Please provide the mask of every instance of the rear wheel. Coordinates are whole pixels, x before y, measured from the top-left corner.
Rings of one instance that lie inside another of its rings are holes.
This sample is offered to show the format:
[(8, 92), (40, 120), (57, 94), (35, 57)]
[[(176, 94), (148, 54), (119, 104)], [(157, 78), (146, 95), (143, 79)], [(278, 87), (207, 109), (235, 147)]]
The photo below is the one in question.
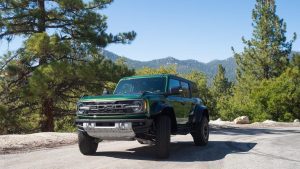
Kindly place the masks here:
[(169, 116), (165, 115), (162, 115), (158, 117), (155, 122), (156, 124), (156, 140), (155, 144), (156, 152), (156, 156), (159, 158), (168, 158), (169, 156), (170, 141), (171, 127), (171, 121)]
[(145, 143), (141, 140), (136, 140), (141, 144), (147, 144)]
[(208, 143), (209, 135), (209, 127), (208, 120), (206, 116), (203, 116), (200, 122), (201, 123), (196, 123), (194, 126), (194, 128), (192, 132), (191, 133), (192, 137), (193, 135), (194, 144), (197, 146), (203, 146), (207, 144)]
[(98, 146), (98, 143), (97, 143), (95, 138), (91, 137), (88, 135), (80, 131), (78, 133), (78, 142), (79, 148), (81, 153), (85, 155), (91, 155), (95, 154)]

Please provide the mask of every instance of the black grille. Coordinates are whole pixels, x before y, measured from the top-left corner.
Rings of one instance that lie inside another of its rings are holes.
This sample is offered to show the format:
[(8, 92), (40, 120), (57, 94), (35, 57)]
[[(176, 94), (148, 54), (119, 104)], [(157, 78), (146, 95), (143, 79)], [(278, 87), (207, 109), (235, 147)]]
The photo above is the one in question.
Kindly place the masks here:
[(85, 114), (89, 115), (108, 114), (122, 114), (133, 113), (133, 112), (132, 108), (125, 106), (129, 106), (132, 105), (133, 101), (115, 101), (113, 102), (85, 102), (81, 103), (86, 107), (89, 107), (89, 110), (87, 110), (86, 109)]

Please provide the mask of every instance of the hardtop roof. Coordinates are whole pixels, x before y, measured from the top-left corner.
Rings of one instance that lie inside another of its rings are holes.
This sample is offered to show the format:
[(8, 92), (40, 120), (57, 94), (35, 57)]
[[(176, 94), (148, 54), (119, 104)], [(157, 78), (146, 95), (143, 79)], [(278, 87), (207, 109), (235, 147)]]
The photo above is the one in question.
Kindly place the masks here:
[(191, 81), (186, 79), (173, 74), (154, 74), (152, 75), (143, 75), (131, 76), (122, 78), (121, 80), (134, 79), (145, 78), (149, 78), (162, 77), (166, 77), (173, 78), (188, 82), (189, 83), (195, 83)]

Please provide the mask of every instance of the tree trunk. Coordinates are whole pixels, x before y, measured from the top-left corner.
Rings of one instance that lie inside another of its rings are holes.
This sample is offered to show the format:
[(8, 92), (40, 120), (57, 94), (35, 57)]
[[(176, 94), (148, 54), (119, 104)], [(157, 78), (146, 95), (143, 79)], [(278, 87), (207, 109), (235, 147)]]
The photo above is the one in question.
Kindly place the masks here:
[(45, 27), (46, 20), (46, 16), (45, 5), (45, 1), (43, 0), (38, 0), (38, 5), (40, 12), (40, 14), (38, 22), (38, 32), (40, 32), (41, 33), (46, 31), (46, 25)]
[(54, 115), (53, 108), (53, 99), (49, 98), (44, 98), (42, 104), (42, 114), (41, 127), (41, 131), (44, 132), (53, 132), (54, 130)]

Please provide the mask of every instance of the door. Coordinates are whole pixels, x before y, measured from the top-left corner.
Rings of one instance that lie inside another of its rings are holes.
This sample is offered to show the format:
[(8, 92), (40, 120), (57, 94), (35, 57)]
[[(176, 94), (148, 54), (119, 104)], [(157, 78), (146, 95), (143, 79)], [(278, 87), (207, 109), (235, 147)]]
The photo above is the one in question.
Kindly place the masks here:
[(177, 121), (178, 124), (185, 124), (188, 120), (189, 113), (188, 115), (188, 113), (190, 109), (190, 104), (186, 104), (186, 101), (184, 97), (183, 97), (185, 92), (181, 85), (181, 81), (177, 79), (171, 79), (173, 78), (169, 79), (168, 87), (168, 91), (171, 92), (171, 89), (174, 88), (180, 88), (182, 92), (179, 93), (181, 94), (173, 95), (169, 95), (167, 99), (174, 109), (174, 111)]
[(182, 81), (180, 82), (182, 91), (181, 96), (182, 101), (184, 104), (183, 103), (184, 111), (184, 115), (183, 117), (185, 121), (184, 121), (185, 123), (188, 122), (190, 116), (193, 110), (194, 104), (194, 100), (192, 99), (191, 92), (191, 87), (189, 83), (185, 81)]

